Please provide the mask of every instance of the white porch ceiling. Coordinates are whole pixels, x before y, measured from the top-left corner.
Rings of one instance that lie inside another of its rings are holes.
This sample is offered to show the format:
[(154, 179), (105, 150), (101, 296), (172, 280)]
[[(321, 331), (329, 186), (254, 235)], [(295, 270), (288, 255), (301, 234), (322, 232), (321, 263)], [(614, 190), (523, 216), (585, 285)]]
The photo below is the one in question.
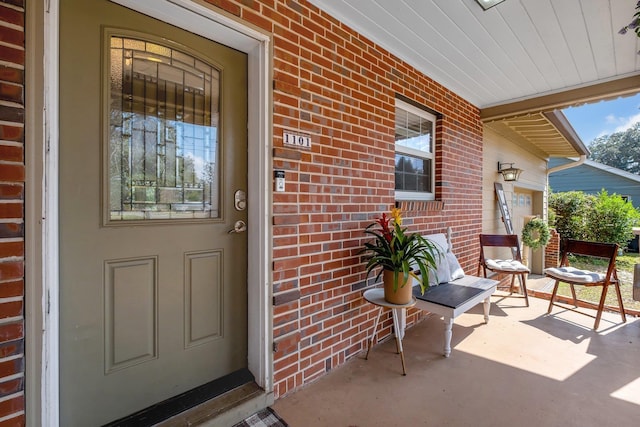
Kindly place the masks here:
[(635, 11), (636, 0), (507, 0), (484, 12), (475, 0), (308, 0), (313, 4), (346, 24), (415, 67), (425, 74), (480, 108), (490, 107), (640, 75), (640, 43), (633, 31), (621, 36), (618, 31), (630, 22)]

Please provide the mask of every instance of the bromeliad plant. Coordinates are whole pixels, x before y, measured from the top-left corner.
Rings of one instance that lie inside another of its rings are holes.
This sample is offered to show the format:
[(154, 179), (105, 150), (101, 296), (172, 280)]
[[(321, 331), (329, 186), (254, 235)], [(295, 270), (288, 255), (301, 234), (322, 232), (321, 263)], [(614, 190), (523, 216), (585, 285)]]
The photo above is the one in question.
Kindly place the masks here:
[[(401, 209), (393, 208), (390, 217), (385, 213), (373, 223), (366, 227), (364, 232), (375, 237), (373, 242), (365, 242), (363, 252), (367, 253), (367, 276), (377, 267), (382, 267), (376, 278), (377, 281), (384, 270), (394, 271), (394, 292), (398, 291), (399, 282), (406, 286), (409, 276), (414, 277), (419, 283), (423, 294), (429, 286), (429, 271), (436, 271), (440, 256), (438, 248), (431, 242), (425, 239), (419, 233), (407, 233), (407, 229), (402, 227)], [(420, 278), (414, 273), (416, 269), (420, 271)]]

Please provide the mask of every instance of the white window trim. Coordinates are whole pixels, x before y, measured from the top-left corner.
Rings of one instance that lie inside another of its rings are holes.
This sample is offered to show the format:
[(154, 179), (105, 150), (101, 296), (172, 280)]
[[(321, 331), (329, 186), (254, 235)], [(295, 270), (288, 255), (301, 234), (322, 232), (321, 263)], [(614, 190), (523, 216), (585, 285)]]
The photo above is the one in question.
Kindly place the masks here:
[(426, 201), (435, 200), (435, 178), (437, 165), (435, 158), (436, 124), (437, 116), (399, 99), (395, 99), (395, 108), (400, 108), (429, 120), (433, 123), (432, 146), (433, 152), (426, 155), (424, 151), (422, 151), (406, 147), (396, 146), (394, 152), (410, 155), (431, 160), (432, 164), (431, 184), (432, 192), (421, 192), (405, 191), (395, 190), (395, 199), (398, 201)]

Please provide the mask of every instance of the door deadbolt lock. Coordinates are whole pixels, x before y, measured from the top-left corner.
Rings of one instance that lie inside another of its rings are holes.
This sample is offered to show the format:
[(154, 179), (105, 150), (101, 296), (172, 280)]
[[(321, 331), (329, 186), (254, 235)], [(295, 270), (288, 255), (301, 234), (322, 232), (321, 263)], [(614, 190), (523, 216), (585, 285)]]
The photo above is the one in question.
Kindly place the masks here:
[(246, 199), (246, 195), (245, 191), (241, 190), (237, 190), (234, 194), (234, 206), (237, 211), (242, 211), (246, 209), (247, 202)]

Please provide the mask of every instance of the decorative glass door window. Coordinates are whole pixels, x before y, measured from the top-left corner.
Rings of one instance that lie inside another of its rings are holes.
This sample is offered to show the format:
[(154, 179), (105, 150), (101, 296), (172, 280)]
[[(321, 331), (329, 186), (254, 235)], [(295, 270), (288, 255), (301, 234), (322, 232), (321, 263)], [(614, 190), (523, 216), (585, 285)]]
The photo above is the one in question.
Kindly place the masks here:
[(134, 38), (110, 36), (109, 75), (110, 79), (108, 157), (108, 219), (111, 223), (132, 220), (203, 219), (219, 218), (219, 115), (220, 73), (213, 66), (198, 58), (169, 46)]

